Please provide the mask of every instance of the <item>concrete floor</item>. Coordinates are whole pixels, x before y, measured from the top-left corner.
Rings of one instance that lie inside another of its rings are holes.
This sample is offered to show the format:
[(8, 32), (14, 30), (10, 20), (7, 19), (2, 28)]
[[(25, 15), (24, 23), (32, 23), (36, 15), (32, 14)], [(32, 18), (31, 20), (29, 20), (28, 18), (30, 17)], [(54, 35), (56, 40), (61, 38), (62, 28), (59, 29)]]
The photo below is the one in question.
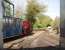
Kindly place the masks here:
[(55, 34), (54, 32), (49, 32), (51, 33), (44, 31), (32, 31), (35, 33), (33, 35), (27, 36), (26, 37), (15, 40), (4, 44), (4, 48), (19, 49), (20, 48), (29, 48), (42, 47), (54, 46), (59, 45), (59, 34)]

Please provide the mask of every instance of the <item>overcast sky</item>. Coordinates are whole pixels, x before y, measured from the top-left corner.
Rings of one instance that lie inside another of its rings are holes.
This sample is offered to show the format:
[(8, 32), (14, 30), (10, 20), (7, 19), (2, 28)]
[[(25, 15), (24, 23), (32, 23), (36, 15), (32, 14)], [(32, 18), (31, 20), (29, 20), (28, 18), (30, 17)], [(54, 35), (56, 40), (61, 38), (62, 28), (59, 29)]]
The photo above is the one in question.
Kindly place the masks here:
[[(45, 14), (49, 16), (53, 19), (57, 16), (60, 16), (60, 0), (38, 0), (43, 6), (43, 3), (47, 5), (48, 6), (47, 9), (48, 9), (46, 13)], [(25, 9), (27, 4), (26, 1), (28, 0), (12, 0), (13, 4), (14, 3), (16, 9), (17, 5), (18, 7), (22, 7), (21, 8), (23, 11), (23, 13)]]

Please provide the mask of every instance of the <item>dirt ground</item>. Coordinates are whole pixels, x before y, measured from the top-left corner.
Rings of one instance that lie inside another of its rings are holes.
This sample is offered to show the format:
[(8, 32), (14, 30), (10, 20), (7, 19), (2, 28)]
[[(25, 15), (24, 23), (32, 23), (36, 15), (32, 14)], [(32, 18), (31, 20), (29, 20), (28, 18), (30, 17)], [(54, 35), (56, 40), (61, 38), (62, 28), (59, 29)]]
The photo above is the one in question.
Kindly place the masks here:
[(32, 35), (27, 36), (23, 38), (22, 38), (12, 41), (5, 43), (4, 44), (4, 48), (6, 48), (17, 49), (22, 48), (29, 48), (42, 47), (55, 46), (59, 45), (59, 41), (60, 39), (59, 34), (57, 34), (53, 32), (40, 31), (33, 31), (34, 34)]

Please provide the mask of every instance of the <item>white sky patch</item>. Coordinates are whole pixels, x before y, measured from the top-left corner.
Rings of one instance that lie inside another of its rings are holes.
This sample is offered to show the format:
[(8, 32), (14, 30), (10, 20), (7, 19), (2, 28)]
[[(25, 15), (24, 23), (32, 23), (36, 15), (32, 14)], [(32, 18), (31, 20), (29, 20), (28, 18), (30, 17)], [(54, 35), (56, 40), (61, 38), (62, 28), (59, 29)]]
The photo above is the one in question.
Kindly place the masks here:
[(60, 17), (60, 0), (39, 0), (39, 2), (43, 5), (44, 4), (48, 6), (47, 8), (47, 12), (44, 13), (44, 14), (49, 16), (54, 20), (56, 16)]
[(12, 0), (12, 1), (14, 4), (15, 9), (19, 8), (23, 11), (21, 12), (24, 12), (26, 8), (27, 2), (26, 0)]

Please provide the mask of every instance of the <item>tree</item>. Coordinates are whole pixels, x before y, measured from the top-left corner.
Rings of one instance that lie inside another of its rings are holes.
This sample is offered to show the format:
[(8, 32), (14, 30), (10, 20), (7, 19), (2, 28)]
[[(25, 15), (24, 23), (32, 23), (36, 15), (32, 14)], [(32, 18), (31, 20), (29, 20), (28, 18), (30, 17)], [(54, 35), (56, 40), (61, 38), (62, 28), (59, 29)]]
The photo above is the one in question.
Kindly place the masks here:
[(31, 26), (34, 25), (34, 24), (36, 20), (35, 18), (36, 16), (37, 15), (41, 13), (47, 11), (45, 10), (46, 6), (45, 5), (41, 5), (35, 0), (30, 0), (30, 2), (28, 2), (27, 8), (26, 13), (27, 11), (26, 15), (27, 19), (31, 22)]

